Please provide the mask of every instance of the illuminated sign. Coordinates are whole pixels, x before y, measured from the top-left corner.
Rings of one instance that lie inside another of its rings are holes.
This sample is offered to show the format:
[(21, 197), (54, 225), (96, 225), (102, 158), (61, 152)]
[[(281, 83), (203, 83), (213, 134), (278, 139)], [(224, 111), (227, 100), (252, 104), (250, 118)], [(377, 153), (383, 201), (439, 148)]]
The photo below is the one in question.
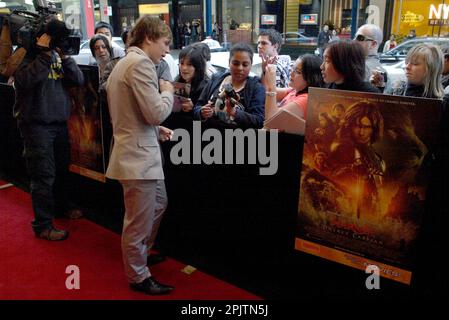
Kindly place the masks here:
[(449, 17), (449, 5), (438, 4), (438, 10), (433, 3), (430, 7), (429, 12), (429, 19), (448, 19)]
[(437, 8), (434, 4), (431, 4), (429, 10), (429, 18), (428, 25), (431, 26), (438, 26), (449, 25), (449, 5), (445, 4), (439, 4)]
[(168, 14), (169, 12), (169, 10), (168, 3), (160, 3), (158, 4), (139, 4), (139, 13), (140, 15), (147, 14)]
[(401, 16), (401, 22), (406, 23), (412, 23), (410, 24), (419, 23), (423, 21), (424, 21), (424, 16), (420, 14), (409, 11), (406, 12), (406, 13)]
[(276, 23), (276, 15), (261, 15), (261, 24), (268, 25), (275, 25)]
[(318, 23), (318, 14), (301, 14), (300, 19), (301, 22), (299, 23), (302, 25), (317, 25)]

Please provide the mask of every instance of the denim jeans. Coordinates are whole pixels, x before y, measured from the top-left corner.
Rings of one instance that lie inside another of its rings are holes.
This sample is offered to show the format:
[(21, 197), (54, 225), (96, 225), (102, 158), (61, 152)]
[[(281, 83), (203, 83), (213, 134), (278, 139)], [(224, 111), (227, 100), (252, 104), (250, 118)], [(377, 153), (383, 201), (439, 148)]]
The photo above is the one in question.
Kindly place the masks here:
[(68, 168), (70, 160), (70, 145), (67, 126), (67, 123), (57, 123), (55, 124), (19, 124), (19, 128), (24, 142), (24, 157), (26, 161), (27, 170), (30, 178), (30, 190), (35, 218), (32, 224), (33, 230), (38, 233), (52, 226), (52, 221), (56, 214), (62, 215), (68, 208)]

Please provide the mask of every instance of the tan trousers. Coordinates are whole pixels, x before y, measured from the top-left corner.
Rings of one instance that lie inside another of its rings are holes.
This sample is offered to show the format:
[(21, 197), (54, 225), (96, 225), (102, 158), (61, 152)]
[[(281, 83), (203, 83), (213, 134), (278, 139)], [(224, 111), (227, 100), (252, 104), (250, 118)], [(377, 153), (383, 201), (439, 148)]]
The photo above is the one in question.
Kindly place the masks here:
[(131, 283), (138, 283), (151, 276), (150, 270), (147, 266), (147, 251), (153, 244), (157, 234), (163, 214), (167, 206), (167, 198), (164, 180), (119, 180), (123, 187), (125, 207), (125, 213), (121, 244), (126, 276)]

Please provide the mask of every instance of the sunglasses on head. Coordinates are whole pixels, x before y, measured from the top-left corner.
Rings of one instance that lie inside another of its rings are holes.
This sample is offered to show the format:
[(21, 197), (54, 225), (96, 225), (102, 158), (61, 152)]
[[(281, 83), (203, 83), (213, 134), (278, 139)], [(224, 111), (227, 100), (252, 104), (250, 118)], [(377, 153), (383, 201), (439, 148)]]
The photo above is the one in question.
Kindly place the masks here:
[(444, 54), (444, 58), (447, 60), (449, 60), (449, 53), (445, 53), (447, 54)]
[(375, 41), (375, 40), (366, 36), (360, 34), (356, 36), (355, 39), (357, 41), (363, 42), (366, 41)]

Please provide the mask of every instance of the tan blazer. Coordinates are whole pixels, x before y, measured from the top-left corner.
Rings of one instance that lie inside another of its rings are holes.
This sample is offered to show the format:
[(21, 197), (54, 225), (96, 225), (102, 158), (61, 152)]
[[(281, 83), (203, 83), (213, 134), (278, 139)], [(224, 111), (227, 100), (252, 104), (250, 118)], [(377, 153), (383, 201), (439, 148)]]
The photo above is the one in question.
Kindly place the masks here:
[(114, 144), (106, 174), (108, 178), (120, 180), (131, 179), (144, 179), (148, 180), (159, 179), (164, 179), (160, 146), (158, 140), (159, 134), (158, 125), (165, 120), (172, 111), (173, 95), (167, 92), (159, 93), (159, 86), (155, 66), (149, 57), (139, 47), (130, 47), (125, 57), (117, 63), (110, 76), (106, 85), (109, 109), (113, 127)]

